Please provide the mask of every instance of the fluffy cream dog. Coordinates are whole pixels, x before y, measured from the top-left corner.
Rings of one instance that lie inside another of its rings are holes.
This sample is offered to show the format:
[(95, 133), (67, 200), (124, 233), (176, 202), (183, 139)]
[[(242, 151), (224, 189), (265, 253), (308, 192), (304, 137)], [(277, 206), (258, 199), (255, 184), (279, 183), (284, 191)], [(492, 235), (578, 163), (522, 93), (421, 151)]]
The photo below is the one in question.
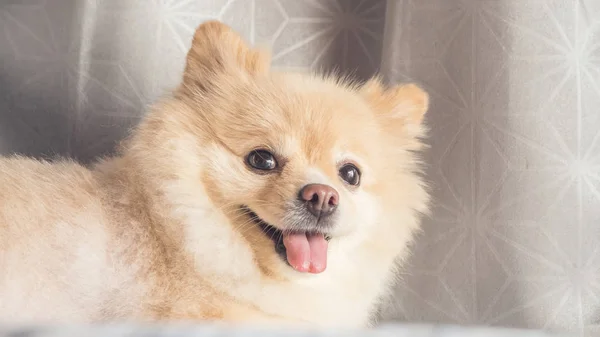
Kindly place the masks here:
[(0, 159), (0, 322), (87, 322), (137, 320), (214, 320), (263, 324), (308, 324), (313, 326), (368, 327), (378, 302), (393, 281), (397, 265), (419, 224), (420, 213), (427, 211), (428, 197), (420, 177), (417, 153), (422, 149), (423, 119), (429, 100), (425, 92), (413, 84), (385, 88), (377, 78), (360, 85), (331, 77), (271, 71), (268, 53), (248, 47), (236, 33), (220, 22), (208, 22), (197, 28), (180, 87), (169, 97), (157, 103), (123, 145), (119, 155), (87, 168), (71, 161), (45, 162), (18, 157)]

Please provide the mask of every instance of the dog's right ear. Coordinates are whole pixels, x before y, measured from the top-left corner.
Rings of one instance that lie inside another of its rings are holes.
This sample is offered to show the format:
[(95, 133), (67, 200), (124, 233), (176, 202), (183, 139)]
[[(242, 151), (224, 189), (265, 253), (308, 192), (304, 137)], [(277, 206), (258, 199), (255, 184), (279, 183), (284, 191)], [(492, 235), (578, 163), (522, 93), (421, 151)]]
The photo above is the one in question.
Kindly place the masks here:
[(184, 86), (197, 86), (201, 89), (205, 89), (215, 77), (229, 72), (239, 76), (265, 73), (269, 71), (271, 59), (268, 52), (261, 50), (250, 48), (240, 35), (228, 26), (218, 21), (207, 21), (199, 26), (194, 35), (191, 48), (188, 53), (184, 73)]
[(373, 78), (363, 85), (361, 89), (361, 93), (373, 109), (380, 124), (383, 130), (396, 137), (403, 140), (422, 137), (425, 134), (426, 128), (423, 122), (426, 113), (429, 107), (429, 96), (422, 88), (417, 85), (412, 83), (400, 84), (389, 87), (384, 86), (379, 78)]

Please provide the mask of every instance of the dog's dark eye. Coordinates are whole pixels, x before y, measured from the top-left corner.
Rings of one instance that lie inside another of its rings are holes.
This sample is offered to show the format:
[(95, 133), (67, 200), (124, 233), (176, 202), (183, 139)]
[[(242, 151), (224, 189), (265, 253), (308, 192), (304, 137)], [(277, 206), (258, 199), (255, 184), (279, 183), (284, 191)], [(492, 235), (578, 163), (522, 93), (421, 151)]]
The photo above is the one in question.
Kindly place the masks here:
[(274, 170), (277, 166), (277, 162), (274, 156), (269, 152), (265, 150), (253, 150), (247, 157), (247, 161), (248, 165), (255, 169), (259, 170), (264, 171)]
[(356, 166), (352, 164), (346, 164), (339, 169), (339, 174), (342, 179), (347, 183), (350, 185), (354, 186), (358, 186), (360, 182), (360, 172)]

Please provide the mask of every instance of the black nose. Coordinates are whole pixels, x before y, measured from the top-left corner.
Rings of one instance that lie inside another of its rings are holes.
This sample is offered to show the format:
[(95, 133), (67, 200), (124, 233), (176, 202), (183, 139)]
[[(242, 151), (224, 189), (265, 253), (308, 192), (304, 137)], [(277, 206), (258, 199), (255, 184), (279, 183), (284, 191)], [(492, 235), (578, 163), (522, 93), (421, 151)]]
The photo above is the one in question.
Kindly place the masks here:
[(316, 217), (319, 218), (323, 218), (329, 216), (336, 210), (339, 200), (339, 194), (333, 187), (321, 184), (309, 184), (302, 188), (299, 196), (302, 201), (304, 201), (308, 211)]

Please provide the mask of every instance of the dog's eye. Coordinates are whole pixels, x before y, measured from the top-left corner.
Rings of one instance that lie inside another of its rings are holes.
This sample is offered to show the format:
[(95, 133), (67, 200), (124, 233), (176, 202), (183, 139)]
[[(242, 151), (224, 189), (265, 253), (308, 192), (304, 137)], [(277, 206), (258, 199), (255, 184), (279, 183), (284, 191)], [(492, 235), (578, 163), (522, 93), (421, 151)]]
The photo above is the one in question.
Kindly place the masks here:
[(339, 174), (342, 179), (347, 183), (350, 185), (354, 186), (358, 186), (360, 182), (360, 172), (356, 166), (352, 164), (346, 164), (339, 169)]
[(254, 150), (248, 155), (246, 160), (248, 165), (255, 169), (259, 170), (264, 171), (274, 170), (277, 166), (277, 162), (274, 156), (269, 152), (265, 150)]

